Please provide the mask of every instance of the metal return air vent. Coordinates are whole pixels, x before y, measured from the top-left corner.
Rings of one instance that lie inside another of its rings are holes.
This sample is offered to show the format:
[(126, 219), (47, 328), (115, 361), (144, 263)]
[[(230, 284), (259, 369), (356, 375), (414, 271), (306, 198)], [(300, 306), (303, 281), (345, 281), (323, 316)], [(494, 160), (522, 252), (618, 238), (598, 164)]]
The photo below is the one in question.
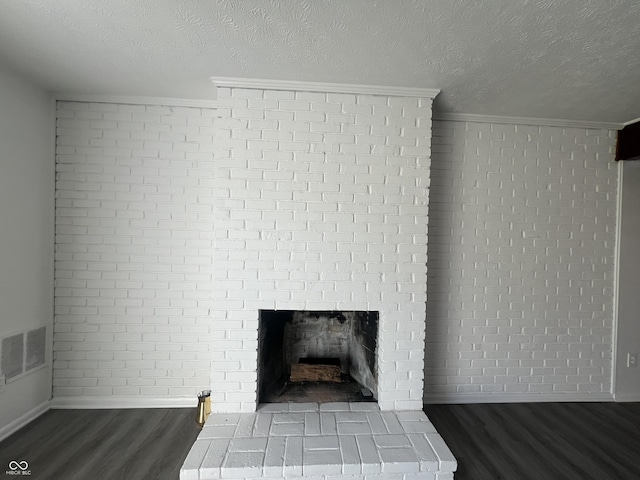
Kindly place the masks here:
[(4, 373), (7, 381), (29, 372), (45, 364), (46, 340), (46, 327), (41, 327), (36, 329), (3, 338), (0, 344), (0, 372)]
[(27, 333), (26, 342), (25, 367), (25, 371), (29, 371), (45, 364), (46, 332), (45, 326), (37, 329), (32, 330)]
[(24, 355), (24, 333), (18, 334), (2, 339), (1, 350), (1, 358), (0, 369), (5, 375), (7, 381), (23, 373)]

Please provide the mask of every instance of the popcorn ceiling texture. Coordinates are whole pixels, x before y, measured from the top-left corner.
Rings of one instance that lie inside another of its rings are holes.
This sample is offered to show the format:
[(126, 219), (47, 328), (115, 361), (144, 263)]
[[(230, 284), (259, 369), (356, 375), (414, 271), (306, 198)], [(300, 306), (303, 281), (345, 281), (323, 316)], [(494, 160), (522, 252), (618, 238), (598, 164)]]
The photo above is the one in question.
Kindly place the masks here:
[(588, 399), (590, 395), (608, 393), (611, 387), (615, 225), (616, 212), (617, 166), (613, 160), (616, 132), (567, 128), (456, 122), (434, 122), (432, 182), (430, 197), (426, 366), (425, 400), (463, 399), (470, 395), (490, 401), (491, 394), (510, 394), (522, 398), (536, 394), (558, 395), (575, 394), (573, 398)]
[(212, 98), (216, 93), (208, 79), (215, 76), (439, 88), (443, 90), (437, 101), (440, 111), (498, 115), (624, 122), (639, 118), (640, 92), (636, 84), (640, 71), (640, 4), (634, 0), (601, 1), (567, 0), (488, 1), (414, 0), (391, 1), (347, 0), (289, 0), (285, 2), (246, 0), (173, 1), (79, 0), (62, 2), (24, 1), (0, 1), (0, 56), (12, 67), (27, 74), (47, 90), (61, 92), (194, 98)]

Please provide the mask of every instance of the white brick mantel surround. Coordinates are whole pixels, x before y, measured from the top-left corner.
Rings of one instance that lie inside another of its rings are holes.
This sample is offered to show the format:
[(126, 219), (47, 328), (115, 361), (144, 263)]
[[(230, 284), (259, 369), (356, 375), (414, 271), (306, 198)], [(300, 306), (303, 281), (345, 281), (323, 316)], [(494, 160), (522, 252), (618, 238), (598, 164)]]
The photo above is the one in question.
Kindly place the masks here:
[[(182, 469), (182, 478), (268, 476), (285, 477), (329, 473), (347, 478), (366, 473), (368, 478), (451, 479), (457, 462), (422, 411), (423, 394), (428, 204), (430, 175), (432, 91), (358, 92), (312, 91), (218, 86), (217, 107), (205, 109), (59, 102), (58, 141), (56, 395), (82, 398), (93, 395), (170, 395), (185, 392), (203, 380), (212, 387), (212, 416)], [(377, 350), (378, 404), (274, 406), (285, 411), (256, 413), (258, 322), (260, 310), (375, 311), (379, 313)], [(268, 419), (269, 444), (292, 452), (276, 475), (269, 462), (281, 457), (252, 447), (268, 441), (256, 429)], [(210, 448), (223, 456), (218, 464), (203, 461)], [(206, 436), (219, 430), (234, 430), (230, 436), (216, 440)], [(225, 425), (229, 411), (239, 420), (236, 426)], [(226, 438), (228, 449), (217, 451)]]
[[(226, 380), (232, 394), (215, 393), (220, 409), (250, 409), (253, 402), (241, 395), (245, 386), (252, 388), (256, 372), (238, 370), (245, 346), (255, 350), (256, 335), (243, 327), (258, 319), (221, 321), (216, 309), (221, 301), (237, 301), (238, 287), (265, 280), (257, 278), (257, 262), (269, 262), (278, 281), (286, 281), (308, 289), (312, 305), (327, 307), (317, 289), (324, 288), (317, 265), (331, 257), (325, 249), (334, 244), (336, 260), (348, 245), (338, 238), (365, 238), (354, 224), (372, 218), (390, 205), (367, 205), (361, 202), (384, 188), (412, 192), (405, 186), (374, 181), (333, 213), (312, 210), (338, 204), (339, 192), (319, 192), (312, 178), (349, 175), (362, 182), (365, 158), (378, 163), (391, 151), (411, 152), (411, 146), (369, 145), (375, 154), (346, 154), (366, 141), (366, 131), (411, 131), (409, 127), (386, 127), (384, 115), (413, 108), (371, 104), (370, 127), (358, 125), (367, 115), (339, 112), (363, 108), (362, 102), (428, 102), (420, 97), (402, 97), (277, 90), (254, 84), (252, 89), (233, 89), (248, 98), (234, 98), (229, 87), (220, 88), (221, 100), (237, 106), (153, 106), (159, 99), (83, 98), (57, 101), (56, 269), (53, 406), (72, 408), (170, 406), (194, 406), (196, 391)], [(425, 389), (427, 401), (578, 401), (611, 399), (612, 326), (614, 322), (614, 260), (617, 171), (612, 160), (616, 133), (603, 129), (480, 122), (476, 119), (434, 122), (429, 193), (429, 283)], [(383, 235), (384, 243), (354, 242), (350, 256), (361, 271), (345, 272), (346, 265), (335, 263), (334, 286), (351, 286), (350, 275), (363, 280), (366, 252), (383, 259), (380, 269), (394, 256), (409, 268), (408, 243), (387, 242), (398, 218), (386, 211), (384, 224), (369, 223), (366, 235)], [(254, 224), (248, 231), (225, 229), (249, 247), (244, 263), (247, 278), (222, 278), (214, 262), (219, 216), (234, 215), (234, 225)], [(295, 238), (279, 238), (283, 217), (278, 217), (272, 230), (260, 231), (258, 216), (294, 215), (292, 211), (273, 209), (288, 204), (304, 207), (296, 218), (307, 216)], [(318, 132), (319, 124), (353, 135), (353, 143), (333, 144), (326, 153), (313, 141), (342, 132)], [(379, 360), (384, 369), (392, 356), (422, 379), (417, 357), (398, 350)], [(281, 188), (295, 189), (300, 181), (309, 191), (264, 190), (262, 200), (254, 186), (288, 174)], [(281, 291), (272, 291), (250, 305), (255, 310), (284, 304)], [(396, 272), (369, 273), (371, 288), (385, 288)], [(290, 271), (281, 267), (303, 257), (302, 247), (316, 249), (301, 269)], [(231, 198), (231, 186), (247, 181), (243, 197)], [(231, 287), (226, 300), (212, 287), (223, 280)], [(284, 150), (306, 137), (308, 153)], [(256, 149), (256, 141), (276, 142), (283, 150)], [(243, 110), (264, 115), (265, 119), (231, 118)], [(259, 245), (290, 245), (291, 251), (257, 250)], [(350, 305), (374, 310), (359, 292)], [(420, 225), (398, 226), (402, 234), (427, 231)], [(416, 378), (404, 375), (398, 386), (410, 390)], [(254, 176), (217, 181), (218, 174)], [(306, 120), (323, 110), (324, 123)], [(323, 161), (296, 163), (307, 154)], [(346, 294), (342, 290), (327, 290), (335, 300)], [(225, 361), (236, 375), (220, 373)], [(320, 166), (339, 170), (324, 174), (314, 170)], [(324, 102), (294, 99), (320, 95)], [(376, 175), (383, 167), (377, 164), (365, 168)], [(275, 108), (248, 108), (264, 101)], [(406, 295), (416, 282), (395, 293)], [(212, 383), (211, 360), (218, 362)], [(269, 162), (279, 170), (258, 169)], [(308, 172), (289, 170), (304, 165)], [(334, 103), (339, 97), (353, 103)]]
[(216, 348), (212, 362), (213, 411), (255, 411), (258, 318), (260, 309), (291, 310), (364, 310), (380, 312), (378, 347), (378, 400), (381, 409), (422, 409), (426, 284), (427, 228), (432, 98), (424, 98), (218, 87), (219, 115), (215, 122), (218, 137), (214, 179), (215, 220), (213, 336)]
[(325, 92), (316, 84), (294, 90), (254, 82), (239, 89), (219, 80), (216, 107), (151, 106), (143, 102), (117, 103), (59, 101), (57, 125), (56, 306), (54, 396), (59, 407), (97, 402), (112, 405), (115, 397), (132, 406), (153, 398), (174, 398), (192, 402), (196, 391), (211, 385), (213, 409), (219, 412), (255, 412), (258, 315), (260, 309), (353, 310), (376, 311), (380, 314), (377, 364), (379, 408), (421, 410), (423, 388), (428, 200), (430, 167), (431, 107), (436, 90), (363, 88), (363, 94), (329, 85)]

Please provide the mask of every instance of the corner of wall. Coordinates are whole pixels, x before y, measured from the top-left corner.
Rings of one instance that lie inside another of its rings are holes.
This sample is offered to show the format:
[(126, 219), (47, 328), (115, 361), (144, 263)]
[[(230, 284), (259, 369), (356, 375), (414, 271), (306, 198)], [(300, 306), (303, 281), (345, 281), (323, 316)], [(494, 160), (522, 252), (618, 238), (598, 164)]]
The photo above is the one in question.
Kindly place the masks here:
[(0, 77), (0, 92), (3, 97), (3, 107), (0, 111), (0, 145), (0, 164), (4, 168), (0, 179), (0, 221), (3, 233), (0, 237), (0, 338), (45, 326), (47, 332), (45, 350), (45, 366), (15, 377), (7, 383), (0, 395), (0, 433), (6, 434), (20, 427), (48, 409), (48, 403), (51, 397), (52, 365), (53, 298), (55, 143), (54, 103), (47, 92), (12, 74), (2, 73)]

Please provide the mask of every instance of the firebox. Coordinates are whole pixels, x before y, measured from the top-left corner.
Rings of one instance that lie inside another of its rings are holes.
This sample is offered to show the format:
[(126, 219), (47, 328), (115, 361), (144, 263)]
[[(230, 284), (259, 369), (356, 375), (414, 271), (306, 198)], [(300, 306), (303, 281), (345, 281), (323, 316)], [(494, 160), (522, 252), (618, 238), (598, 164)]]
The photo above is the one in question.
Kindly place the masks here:
[(285, 310), (261, 310), (259, 318), (258, 371), (258, 402), (263, 403), (292, 402), (375, 401), (377, 394), (377, 372), (376, 353), (379, 313), (371, 311), (307, 311)]

